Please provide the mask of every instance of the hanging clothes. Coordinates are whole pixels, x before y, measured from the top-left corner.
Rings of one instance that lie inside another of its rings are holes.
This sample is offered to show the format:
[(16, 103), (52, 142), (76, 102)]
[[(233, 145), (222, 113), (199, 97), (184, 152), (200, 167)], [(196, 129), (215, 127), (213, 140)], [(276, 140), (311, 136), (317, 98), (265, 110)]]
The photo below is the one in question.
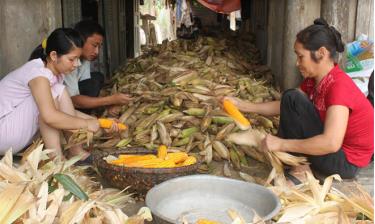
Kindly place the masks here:
[(176, 15), (177, 23), (177, 27), (181, 27), (183, 25), (187, 28), (192, 26), (192, 20), (191, 16), (192, 12), (190, 4), (190, 1), (182, 0), (178, 0), (177, 3)]

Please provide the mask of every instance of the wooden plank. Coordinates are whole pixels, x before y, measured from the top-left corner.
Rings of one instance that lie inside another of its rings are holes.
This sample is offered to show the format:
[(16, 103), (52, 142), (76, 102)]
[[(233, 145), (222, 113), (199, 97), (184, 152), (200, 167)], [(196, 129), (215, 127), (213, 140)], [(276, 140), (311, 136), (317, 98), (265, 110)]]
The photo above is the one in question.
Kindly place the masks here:
[(285, 0), (270, 0), (268, 9), (268, 26), (267, 30), (268, 34), (267, 58), (267, 64), (271, 69), (275, 77), (277, 85), (280, 86), (282, 79), (281, 77), (282, 73), (282, 64), (281, 57), (282, 59), (283, 40), (284, 16)]
[(296, 34), (303, 29), (308, 26), (312, 24), (314, 20), (320, 16), (321, 2), (317, 0), (286, 0), (285, 15), (285, 23), (283, 35), (283, 42), (282, 65), (282, 74), (281, 87), (283, 90), (296, 87), (301, 83), (302, 78), (297, 69), (295, 65), (296, 63), (296, 56), (294, 52), (294, 45), (296, 38)]
[(355, 0), (322, 0), (321, 9), (321, 16), (326, 20), (329, 25), (333, 26), (341, 33), (343, 41), (346, 42), (351, 41), (352, 37), (354, 34), (350, 32), (350, 28), (354, 26), (355, 22), (354, 17), (347, 16), (349, 14), (353, 14), (356, 10), (352, 3), (357, 1)]
[(372, 40), (374, 37), (374, 17), (373, 12), (374, 4), (374, 0), (358, 0), (357, 10), (356, 27), (355, 35), (356, 37), (362, 33), (368, 35)]
[(127, 46), (126, 41), (126, 7), (125, 9), (126, 4), (125, 0), (119, 0), (119, 8), (118, 6), (119, 14), (119, 18), (118, 16), (119, 22), (119, 28), (118, 26), (119, 32), (119, 60), (120, 64), (124, 64), (126, 61), (127, 56), (126, 49)]

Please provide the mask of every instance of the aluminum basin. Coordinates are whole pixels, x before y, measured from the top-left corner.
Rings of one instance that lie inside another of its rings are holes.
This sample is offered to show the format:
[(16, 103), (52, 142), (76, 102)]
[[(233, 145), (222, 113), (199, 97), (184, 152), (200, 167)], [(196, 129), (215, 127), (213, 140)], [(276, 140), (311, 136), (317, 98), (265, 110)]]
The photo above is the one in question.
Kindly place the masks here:
[(252, 222), (254, 215), (254, 211), (265, 220), (269, 220), (279, 212), (280, 208), (280, 202), (276, 195), (265, 187), (259, 185), (233, 179), (208, 175), (191, 175), (182, 177), (174, 178), (157, 185), (150, 189), (146, 196), (146, 204), (152, 211), (156, 223), (182, 223), (184, 219), (190, 223), (195, 223), (198, 219), (203, 218), (221, 222), (222, 223), (231, 223), (232, 219), (227, 214), (228, 209), (236, 210), (247, 222)]

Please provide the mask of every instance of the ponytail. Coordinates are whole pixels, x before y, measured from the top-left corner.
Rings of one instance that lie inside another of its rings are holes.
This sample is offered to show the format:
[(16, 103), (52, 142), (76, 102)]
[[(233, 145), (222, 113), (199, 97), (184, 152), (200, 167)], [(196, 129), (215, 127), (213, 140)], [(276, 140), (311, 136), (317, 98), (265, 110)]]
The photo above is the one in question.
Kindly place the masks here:
[(47, 55), (45, 54), (45, 50), (43, 49), (42, 44), (41, 44), (37, 46), (33, 51), (30, 56), (28, 60), (30, 61), (31, 60), (35, 59), (40, 58), (44, 61), (46, 61)]
[(43, 43), (34, 49), (29, 59), (30, 60), (41, 58), (44, 62), (52, 51), (56, 52), (58, 56), (64, 55), (70, 52), (74, 48), (83, 48), (83, 40), (80, 34), (76, 30), (69, 28), (58, 28), (52, 32), (49, 36), (45, 42), (43, 39)]
[(314, 24), (304, 29), (297, 34), (297, 41), (303, 45), (305, 49), (310, 50), (311, 52), (312, 59), (317, 62), (318, 60), (313, 52), (317, 51), (319, 48), (324, 47), (330, 52), (330, 56), (332, 59), (336, 56), (336, 52), (343, 52), (345, 47), (342, 41), (341, 34), (337, 31), (335, 27), (331, 26), (322, 18), (314, 19)]

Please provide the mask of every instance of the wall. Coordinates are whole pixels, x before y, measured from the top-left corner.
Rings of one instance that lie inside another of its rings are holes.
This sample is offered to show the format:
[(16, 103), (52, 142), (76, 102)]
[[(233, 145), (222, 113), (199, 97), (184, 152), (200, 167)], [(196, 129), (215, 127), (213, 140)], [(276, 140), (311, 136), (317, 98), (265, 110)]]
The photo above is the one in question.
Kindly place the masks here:
[(295, 66), (296, 58), (293, 47), (296, 34), (301, 30), (311, 24), (315, 18), (322, 17), (326, 19), (329, 24), (334, 26), (341, 32), (343, 40), (347, 42), (353, 41), (355, 37), (362, 33), (369, 35), (373, 40), (375, 31), (373, 30), (374, 22), (373, 14), (374, 0), (268, 0), (268, 26), (267, 64), (272, 70), (275, 76), (277, 82), (281, 89), (285, 89), (297, 87), (301, 81), (301, 77)]
[(27, 61), (33, 49), (42, 42), (43, 38), (47, 37), (49, 33), (62, 24), (61, 17), (61, 0), (0, 0), (0, 28), (1, 32), (0, 45), (0, 78), (1, 78), (11, 71), (23, 64)]

